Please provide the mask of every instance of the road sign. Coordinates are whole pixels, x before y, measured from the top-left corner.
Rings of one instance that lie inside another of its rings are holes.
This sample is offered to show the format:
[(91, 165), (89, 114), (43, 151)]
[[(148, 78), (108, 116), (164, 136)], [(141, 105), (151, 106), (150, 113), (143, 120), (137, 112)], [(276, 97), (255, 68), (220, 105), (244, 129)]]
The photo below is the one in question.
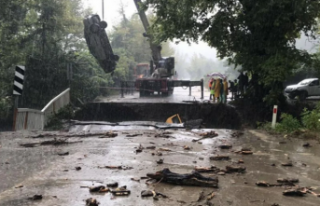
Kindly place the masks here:
[(14, 95), (21, 95), (23, 90), (23, 86), (25, 70), (25, 66), (17, 65), (15, 71), (14, 85), (13, 92)]

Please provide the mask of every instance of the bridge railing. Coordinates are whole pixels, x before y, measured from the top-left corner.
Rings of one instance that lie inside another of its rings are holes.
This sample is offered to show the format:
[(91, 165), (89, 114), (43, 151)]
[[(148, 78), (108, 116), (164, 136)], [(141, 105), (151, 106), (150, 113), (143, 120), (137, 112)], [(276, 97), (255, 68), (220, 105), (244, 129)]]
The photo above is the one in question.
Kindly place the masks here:
[(18, 108), (15, 115), (14, 126), (14, 130), (43, 130), (47, 123), (51, 115), (55, 114), (57, 112), (62, 108), (70, 103), (70, 88), (68, 88), (50, 101), (41, 111), (39, 110), (32, 109), (26, 108)]

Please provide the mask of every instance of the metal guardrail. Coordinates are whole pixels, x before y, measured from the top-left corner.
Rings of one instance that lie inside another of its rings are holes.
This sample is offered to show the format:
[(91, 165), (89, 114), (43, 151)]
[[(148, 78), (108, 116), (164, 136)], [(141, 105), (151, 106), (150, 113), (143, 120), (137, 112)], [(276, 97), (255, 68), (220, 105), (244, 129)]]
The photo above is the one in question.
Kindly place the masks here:
[(18, 108), (15, 112), (14, 126), (14, 130), (43, 130), (46, 125), (48, 121), (49, 117), (57, 112), (62, 108), (70, 103), (70, 88), (68, 88), (50, 101), (41, 111), (39, 110), (32, 109), (26, 108)]

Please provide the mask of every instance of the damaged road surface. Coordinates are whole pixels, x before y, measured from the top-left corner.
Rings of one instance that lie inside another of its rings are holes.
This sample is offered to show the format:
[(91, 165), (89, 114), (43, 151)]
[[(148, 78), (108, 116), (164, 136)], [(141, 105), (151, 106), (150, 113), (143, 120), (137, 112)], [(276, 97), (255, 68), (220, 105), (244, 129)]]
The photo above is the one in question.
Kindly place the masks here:
[[(283, 137), (273, 137), (254, 130), (240, 132), (231, 130), (219, 129), (205, 129), (187, 130), (183, 128), (166, 127), (161, 125), (151, 126), (144, 123), (134, 124), (126, 123), (114, 125), (96, 124), (88, 124), (82, 123), (70, 128), (70, 132), (47, 132), (39, 133), (13, 132), (1, 133), (0, 138), (0, 206), (15, 206), (19, 205), (32, 206), (106, 205), (113, 206), (119, 205), (134, 206), (167, 205), (171, 206), (184, 205), (255, 206), (279, 205), (288, 206), (314, 206), (320, 204), (320, 167), (319, 163), (320, 153), (320, 144), (314, 141), (309, 141), (312, 147), (303, 147), (303, 141), (295, 139), (283, 139)], [(287, 167), (281, 166), (287, 162), (291, 162), (293, 166)], [(286, 144), (279, 143), (286, 140)]]

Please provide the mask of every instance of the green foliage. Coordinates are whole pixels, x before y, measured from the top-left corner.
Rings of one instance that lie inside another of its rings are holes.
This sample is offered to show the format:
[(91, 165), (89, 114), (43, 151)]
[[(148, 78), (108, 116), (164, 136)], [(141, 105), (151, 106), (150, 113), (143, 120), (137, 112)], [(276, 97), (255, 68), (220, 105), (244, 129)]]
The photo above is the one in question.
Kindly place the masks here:
[(284, 133), (290, 133), (295, 131), (302, 127), (298, 119), (294, 118), (292, 115), (284, 113), (282, 113), (281, 116), (281, 122), (277, 124), (275, 128), (277, 132)]
[(301, 62), (311, 64), (311, 56), (304, 51), (298, 50), (295, 46), (295, 40), (302, 32), (307, 36), (313, 38), (318, 26), (316, 20), (320, 15), (320, 2), (311, 0), (302, 1), (298, 0), (282, 0), (272, 1), (258, 0), (254, 1), (242, 0), (237, 1), (205, 0), (172, 0), (168, 1), (158, 0), (147, 0), (145, 4), (151, 8), (156, 15), (155, 23), (152, 28), (155, 38), (158, 42), (177, 39), (188, 42), (201, 40), (205, 41), (211, 46), (217, 48), (219, 58), (227, 58), (236, 65), (241, 65), (243, 71), (247, 71), (254, 75), (256, 79), (254, 83), (256, 90), (252, 95), (270, 104), (278, 103), (281, 98), (283, 87), (282, 83)]
[(315, 109), (314, 109), (310, 111), (305, 108), (301, 116), (302, 116), (302, 123), (304, 127), (310, 130), (315, 131), (320, 131), (320, 103), (318, 103)]

